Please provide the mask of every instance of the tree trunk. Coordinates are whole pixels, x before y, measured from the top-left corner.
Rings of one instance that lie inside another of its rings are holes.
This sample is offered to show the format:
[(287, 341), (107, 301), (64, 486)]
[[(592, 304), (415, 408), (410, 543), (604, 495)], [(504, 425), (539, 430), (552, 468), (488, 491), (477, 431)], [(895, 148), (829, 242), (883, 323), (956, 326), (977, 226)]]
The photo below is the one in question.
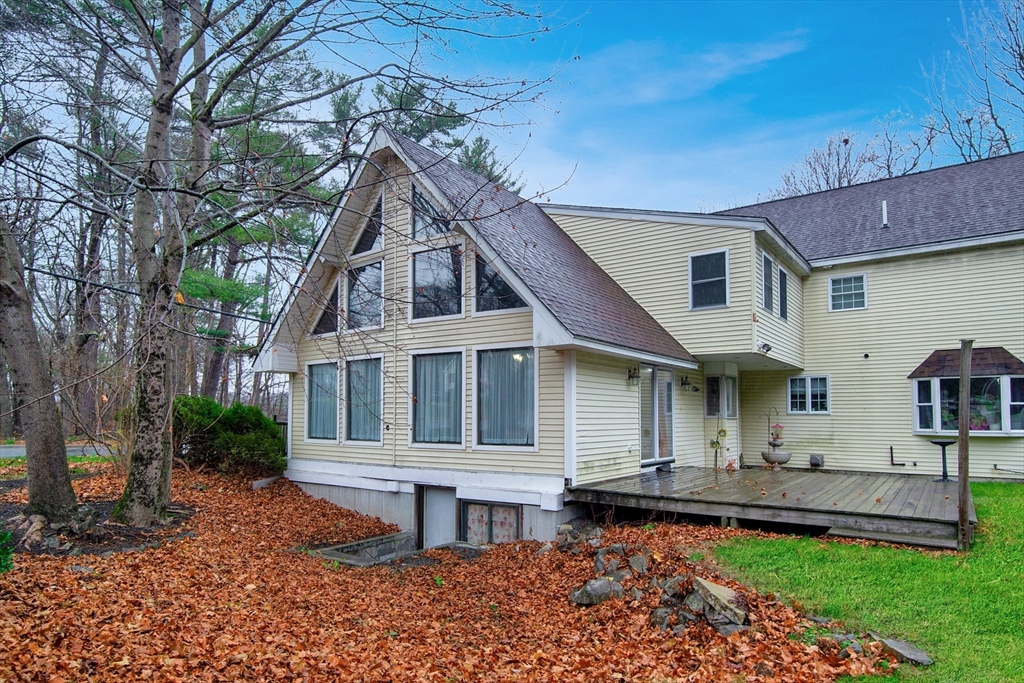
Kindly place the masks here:
[(13, 396), (11, 391), (5, 354), (1, 343), (0, 346), (0, 441), (5, 440), (14, 436), (14, 417), (13, 413), (14, 405)]
[(63, 433), (49, 373), (32, 314), (32, 304), (26, 287), (20, 252), (4, 218), (0, 217), (0, 344), (4, 347), (10, 370), (15, 397), (19, 403), (26, 438), (27, 482), (30, 509), (52, 520), (67, 519), (75, 512), (77, 503), (71, 484)]
[[(237, 309), (237, 303), (233, 301), (225, 301), (221, 303), (219, 323), (212, 334), (211, 344), (204, 372), (201, 395), (216, 399), (224, 372), (225, 356), (229, 347), (236, 321), (234, 314)], [(235, 239), (229, 238), (223, 277), (226, 281), (234, 278), (239, 262), (240, 246)]]

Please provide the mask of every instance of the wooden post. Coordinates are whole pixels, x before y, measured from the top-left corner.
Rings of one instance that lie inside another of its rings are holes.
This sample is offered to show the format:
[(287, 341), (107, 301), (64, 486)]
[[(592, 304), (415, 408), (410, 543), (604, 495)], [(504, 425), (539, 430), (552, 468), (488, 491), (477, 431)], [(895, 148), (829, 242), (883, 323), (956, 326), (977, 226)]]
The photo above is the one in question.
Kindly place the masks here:
[(971, 506), (971, 498), (969, 474), (970, 381), (973, 340), (963, 339), (961, 343), (960, 374), (959, 383), (958, 416), (958, 547), (962, 550), (968, 550), (971, 540), (969, 514)]

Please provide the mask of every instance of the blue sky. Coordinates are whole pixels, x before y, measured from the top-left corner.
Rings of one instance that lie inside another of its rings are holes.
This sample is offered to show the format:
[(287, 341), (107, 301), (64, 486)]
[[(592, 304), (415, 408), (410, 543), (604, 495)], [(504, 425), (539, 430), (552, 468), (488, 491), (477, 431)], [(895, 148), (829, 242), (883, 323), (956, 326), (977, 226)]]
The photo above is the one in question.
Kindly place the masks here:
[(927, 108), (921, 96), (929, 87), (921, 71), (959, 49), (953, 36), (962, 26), (959, 2), (570, 2), (542, 4), (552, 23), (569, 24), (535, 40), (477, 43), (471, 56), (475, 64), (492, 75), (521, 74), (538, 77), (564, 65), (542, 107), (527, 110), (531, 125), (491, 134), (502, 156), (523, 172), (528, 192), (549, 191), (553, 202), (695, 211), (709, 211), (749, 203), (779, 184), (780, 174), (828, 136), (843, 129), (870, 136), (874, 119), (898, 108), (921, 115)]

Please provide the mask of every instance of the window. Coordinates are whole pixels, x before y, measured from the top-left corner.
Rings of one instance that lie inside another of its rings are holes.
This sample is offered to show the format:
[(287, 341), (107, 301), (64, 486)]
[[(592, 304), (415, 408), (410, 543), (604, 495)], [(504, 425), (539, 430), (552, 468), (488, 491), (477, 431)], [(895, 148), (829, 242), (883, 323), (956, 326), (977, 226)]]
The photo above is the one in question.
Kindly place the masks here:
[(690, 308), (693, 309), (728, 306), (728, 260), (726, 251), (690, 256)]
[(730, 376), (716, 377), (718, 376), (705, 377), (706, 405), (706, 417), (713, 417), (738, 418), (738, 382), (736, 377)]
[(461, 444), (463, 419), (462, 398), (463, 391), (462, 378), (462, 353), (455, 352), (417, 355), (413, 357), (412, 417), (413, 425), (412, 441), (416, 443), (437, 444)]
[(420, 190), (414, 185), (412, 189), (413, 209), (413, 238), (426, 238), (447, 233), (451, 230), (450, 221), (444, 219), (441, 214)]
[(829, 397), (829, 381), (827, 376), (814, 376), (810, 377), (794, 377), (789, 379), (789, 392), (788, 410), (790, 414), (797, 413), (826, 414), (830, 412)]
[(307, 385), (307, 439), (336, 440), (338, 423), (338, 367), (334, 362), (307, 365), (308, 374)]
[(353, 251), (354, 255), (376, 251), (383, 248), (383, 205), (381, 196), (378, 200), (369, 216), (365, 227)]
[(379, 327), (383, 327), (383, 291), (382, 262), (378, 262), (348, 270), (347, 318), (346, 328), (352, 330)]
[(519, 296), (491, 266), (478, 254), (476, 258), (476, 270), (475, 274), (476, 290), (476, 311), (481, 312), (523, 308), (529, 306)]
[(763, 254), (762, 273), (763, 286), (762, 299), (763, 308), (769, 312), (773, 311), (774, 302), (773, 301), (773, 286), (774, 264), (768, 255)]
[(380, 442), (382, 438), (382, 395), (383, 383), (381, 358), (372, 358), (348, 361), (346, 365), (346, 441), (357, 441)]
[(854, 276), (829, 278), (830, 290), (829, 311), (866, 308), (865, 275), (856, 275)]
[(462, 310), (462, 262), (460, 247), (446, 247), (439, 249), (418, 252), (413, 255), (413, 319), (461, 314)]
[[(969, 429), (973, 432), (991, 432), (1024, 431), (1024, 377), (990, 376), (970, 378), (970, 395)], [(916, 430), (926, 432), (957, 432), (959, 428), (959, 378), (953, 377), (915, 379)]]
[(510, 446), (535, 446), (534, 411), (534, 388), (535, 368), (533, 347), (512, 349), (482, 350), (478, 352), (477, 381), (478, 393), (477, 443), (481, 445)]
[(778, 272), (779, 278), (779, 316), (783, 319), (788, 319), (788, 277), (786, 272), (780, 267)]
[(917, 417), (917, 429), (922, 430), (929, 431), (934, 429), (934, 415), (933, 382), (930, 380), (918, 380), (916, 383), (916, 396), (915, 401)]
[(338, 318), (339, 284), (335, 283), (327, 300), (327, 303), (312, 332), (313, 335), (320, 335), (333, 333), (337, 332)]
[(462, 539), (466, 542), (479, 545), (511, 542), (520, 539), (520, 506), (503, 504), (480, 503), (464, 501), (462, 505), (462, 518), (463, 522)]
[(1010, 429), (1024, 431), (1024, 377), (1008, 377), (1010, 387), (1009, 394), (1009, 415)]

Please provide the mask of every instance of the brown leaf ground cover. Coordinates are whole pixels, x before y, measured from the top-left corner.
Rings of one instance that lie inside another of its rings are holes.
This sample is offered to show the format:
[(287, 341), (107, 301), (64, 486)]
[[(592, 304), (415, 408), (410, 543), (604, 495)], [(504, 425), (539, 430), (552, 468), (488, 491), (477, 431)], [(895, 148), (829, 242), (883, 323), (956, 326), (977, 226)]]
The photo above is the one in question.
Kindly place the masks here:
[[(174, 501), (196, 511), (184, 524), (196, 537), (170, 539), (159, 548), (110, 556), (53, 557), (18, 554), (14, 571), (0, 576), (0, 680), (95, 681), (204, 681), (241, 680), (363, 681), (832, 681), (840, 675), (879, 672), (876, 649), (847, 660), (800, 637), (808, 625), (795, 610), (716, 575), (713, 567), (688, 561), (693, 549), (745, 531), (677, 524), (609, 529), (604, 542), (641, 544), (654, 551), (653, 575), (666, 576), (688, 570), (745, 591), (753, 624), (750, 631), (724, 638), (703, 622), (678, 636), (649, 627), (649, 610), (658, 605), (658, 590), (647, 587), (649, 576), (625, 581), (644, 590), (644, 601), (620, 600), (584, 609), (568, 603), (568, 592), (593, 576), (593, 554), (557, 552), (535, 555), (539, 543), (526, 542), (497, 546), (470, 562), (444, 550), (428, 551), (438, 565), (344, 569), (289, 549), (304, 544), (351, 541), (396, 530), (392, 526), (308, 497), (286, 480), (253, 492), (246, 482), (211, 475), (175, 473)], [(108, 500), (119, 494), (121, 482), (110, 473), (74, 483), (81, 500)]]

